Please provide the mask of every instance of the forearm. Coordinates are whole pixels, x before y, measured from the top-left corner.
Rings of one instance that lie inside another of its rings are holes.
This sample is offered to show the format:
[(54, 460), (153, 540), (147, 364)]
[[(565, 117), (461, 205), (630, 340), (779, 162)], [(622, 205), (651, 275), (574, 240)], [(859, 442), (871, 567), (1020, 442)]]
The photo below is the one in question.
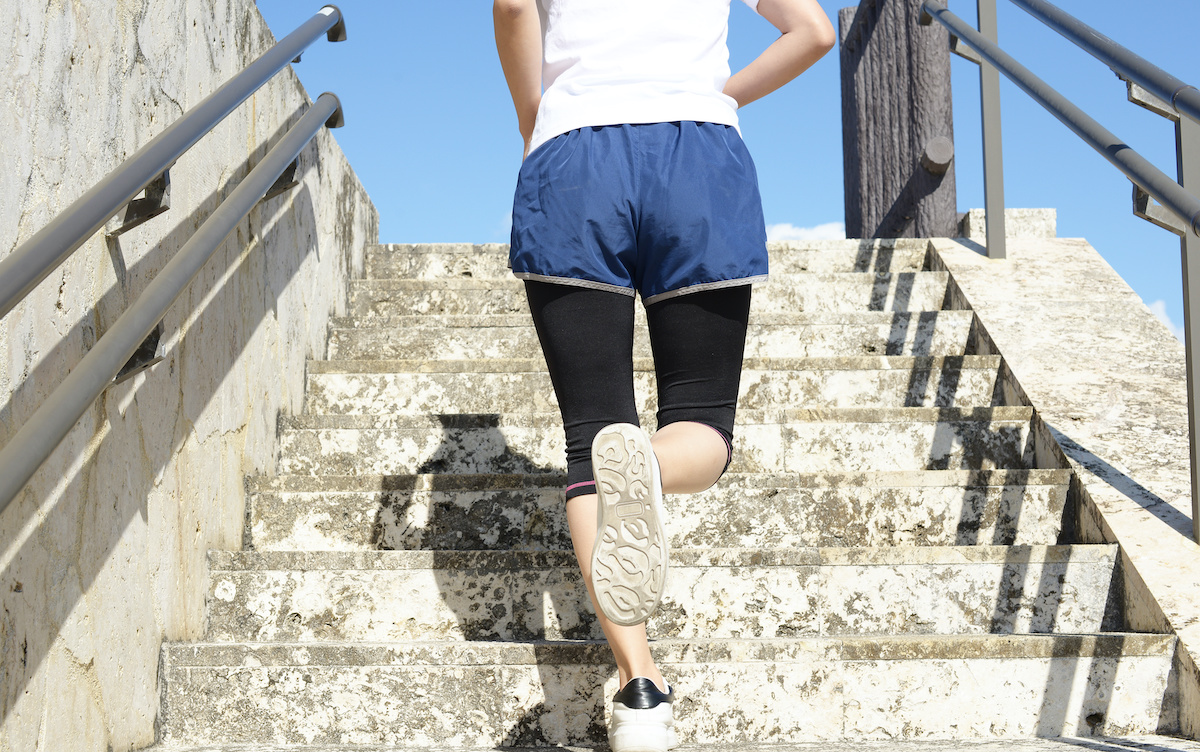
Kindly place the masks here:
[(494, 0), (493, 14), (496, 46), (517, 115), (520, 132), (527, 146), (532, 134), (541, 96), (541, 68), (542, 60), (540, 20), (535, 0)]
[(780, 30), (783, 34), (757, 58), (729, 79), (723, 92), (735, 99), (740, 108), (778, 89), (798, 76), (810, 67), (834, 46), (836, 39), (832, 25), (816, 0), (759, 0), (759, 13)]

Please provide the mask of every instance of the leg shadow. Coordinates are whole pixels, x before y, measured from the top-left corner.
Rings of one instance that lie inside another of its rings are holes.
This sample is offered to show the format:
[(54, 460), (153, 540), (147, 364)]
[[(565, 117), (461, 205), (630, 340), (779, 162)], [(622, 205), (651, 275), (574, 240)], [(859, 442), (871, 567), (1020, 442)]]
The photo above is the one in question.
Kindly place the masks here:
[(415, 470), (416, 485), (429, 491), (385, 494), (376, 517), (373, 535), (378, 548), (416, 548), (432, 551), (433, 570), (441, 601), (453, 619), (447, 638), (509, 644), (504, 664), (496, 666), (496, 687), (506, 694), (502, 704), (506, 711), (492, 738), (498, 746), (553, 746), (603, 743), (604, 738), (605, 683), (616, 669), (588, 602), (571, 548), (562, 494), (563, 470), (551, 457), (562, 456), (561, 429), (532, 425), (525, 417), (504, 421), (498, 414), (479, 415), (439, 415), (443, 440)]

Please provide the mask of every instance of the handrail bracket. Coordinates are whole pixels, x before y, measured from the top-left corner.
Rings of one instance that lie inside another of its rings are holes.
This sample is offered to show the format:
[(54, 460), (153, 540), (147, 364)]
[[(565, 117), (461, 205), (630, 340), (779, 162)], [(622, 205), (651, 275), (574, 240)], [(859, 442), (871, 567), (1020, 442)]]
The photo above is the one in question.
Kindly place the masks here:
[(171, 182), (168, 168), (146, 186), (143, 197), (132, 200), (126, 206), (123, 219), (117, 214), (104, 234), (108, 238), (115, 238), (166, 212), (170, 207), (170, 194)]
[(1152, 196), (1135, 183), (1133, 183), (1133, 214), (1159, 227), (1182, 237), (1186, 234), (1187, 229), (1183, 221), (1156, 201)]
[(957, 56), (982, 67), (983, 64), (982, 57), (974, 50), (960, 40), (958, 36), (950, 34), (950, 51)]
[(113, 379), (108, 388), (122, 383), (147, 370), (163, 360), (165, 356), (164, 348), (162, 344), (163, 325), (161, 320), (140, 345), (131, 357)]
[(1178, 122), (1180, 115), (1173, 105), (1160, 98), (1136, 82), (1117, 73), (1118, 77), (1127, 83), (1127, 97), (1128, 101), (1144, 108), (1158, 115), (1174, 122)]
[(271, 199), (287, 192), (298, 185), (299, 183), (296, 179), (296, 174), (299, 164), (299, 160), (297, 159), (292, 161), (262, 198), (259, 203), (265, 202)]

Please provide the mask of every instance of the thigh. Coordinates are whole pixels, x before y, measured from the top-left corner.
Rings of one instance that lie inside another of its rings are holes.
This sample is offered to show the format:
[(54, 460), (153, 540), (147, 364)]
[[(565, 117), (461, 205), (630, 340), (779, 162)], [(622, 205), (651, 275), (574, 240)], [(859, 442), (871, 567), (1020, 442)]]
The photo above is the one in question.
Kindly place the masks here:
[(728, 439), (732, 437), (738, 391), (747, 330), (751, 293), (750, 284), (698, 292), (667, 299), (646, 308), (658, 384), (658, 427), (681, 421), (694, 421), (717, 428)]
[(634, 394), (632, 356), (633, 340), (634, 298), (629, 295), (552, 283), (526, 281), (526, 291), (532, 315), (558, 401), (566, 435), (569, 486), (591, 480), (590, 452), (592, 440), (604, 426), (621, 422), (639, 424)]

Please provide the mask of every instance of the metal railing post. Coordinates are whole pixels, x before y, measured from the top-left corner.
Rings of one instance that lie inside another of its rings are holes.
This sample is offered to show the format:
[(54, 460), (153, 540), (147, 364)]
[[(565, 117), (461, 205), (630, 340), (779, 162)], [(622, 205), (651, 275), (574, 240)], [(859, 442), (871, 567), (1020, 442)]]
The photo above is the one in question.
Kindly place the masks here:
[[(1200, 365), (1200, 239), (1194, 226), (1186, 227), (1181, 242), (1185, 339), (1191, 475), (1192, 523), (1192, 538), (1200, 544), (1200, 443), (1197, 432), (1200, 427), (1200, 374), (1197, 370)], [(1200, 187), (1200, 124), (1183, 115), (1176, 123), (1178, 173), (1180, 184), (1186, 189), (1193, 191)]]
[[(1006, 241), (1000, 94), (999, 72), (995, 66), (985, 60), (980, 65), (981, 116), (985, 190), (986, 250), (988, 258), (999, 259), (1006, 258)], [(981, 35), (994, 44), (998, 41), (998, 28), (996, 0), (977, 0), (978, 29)]]

